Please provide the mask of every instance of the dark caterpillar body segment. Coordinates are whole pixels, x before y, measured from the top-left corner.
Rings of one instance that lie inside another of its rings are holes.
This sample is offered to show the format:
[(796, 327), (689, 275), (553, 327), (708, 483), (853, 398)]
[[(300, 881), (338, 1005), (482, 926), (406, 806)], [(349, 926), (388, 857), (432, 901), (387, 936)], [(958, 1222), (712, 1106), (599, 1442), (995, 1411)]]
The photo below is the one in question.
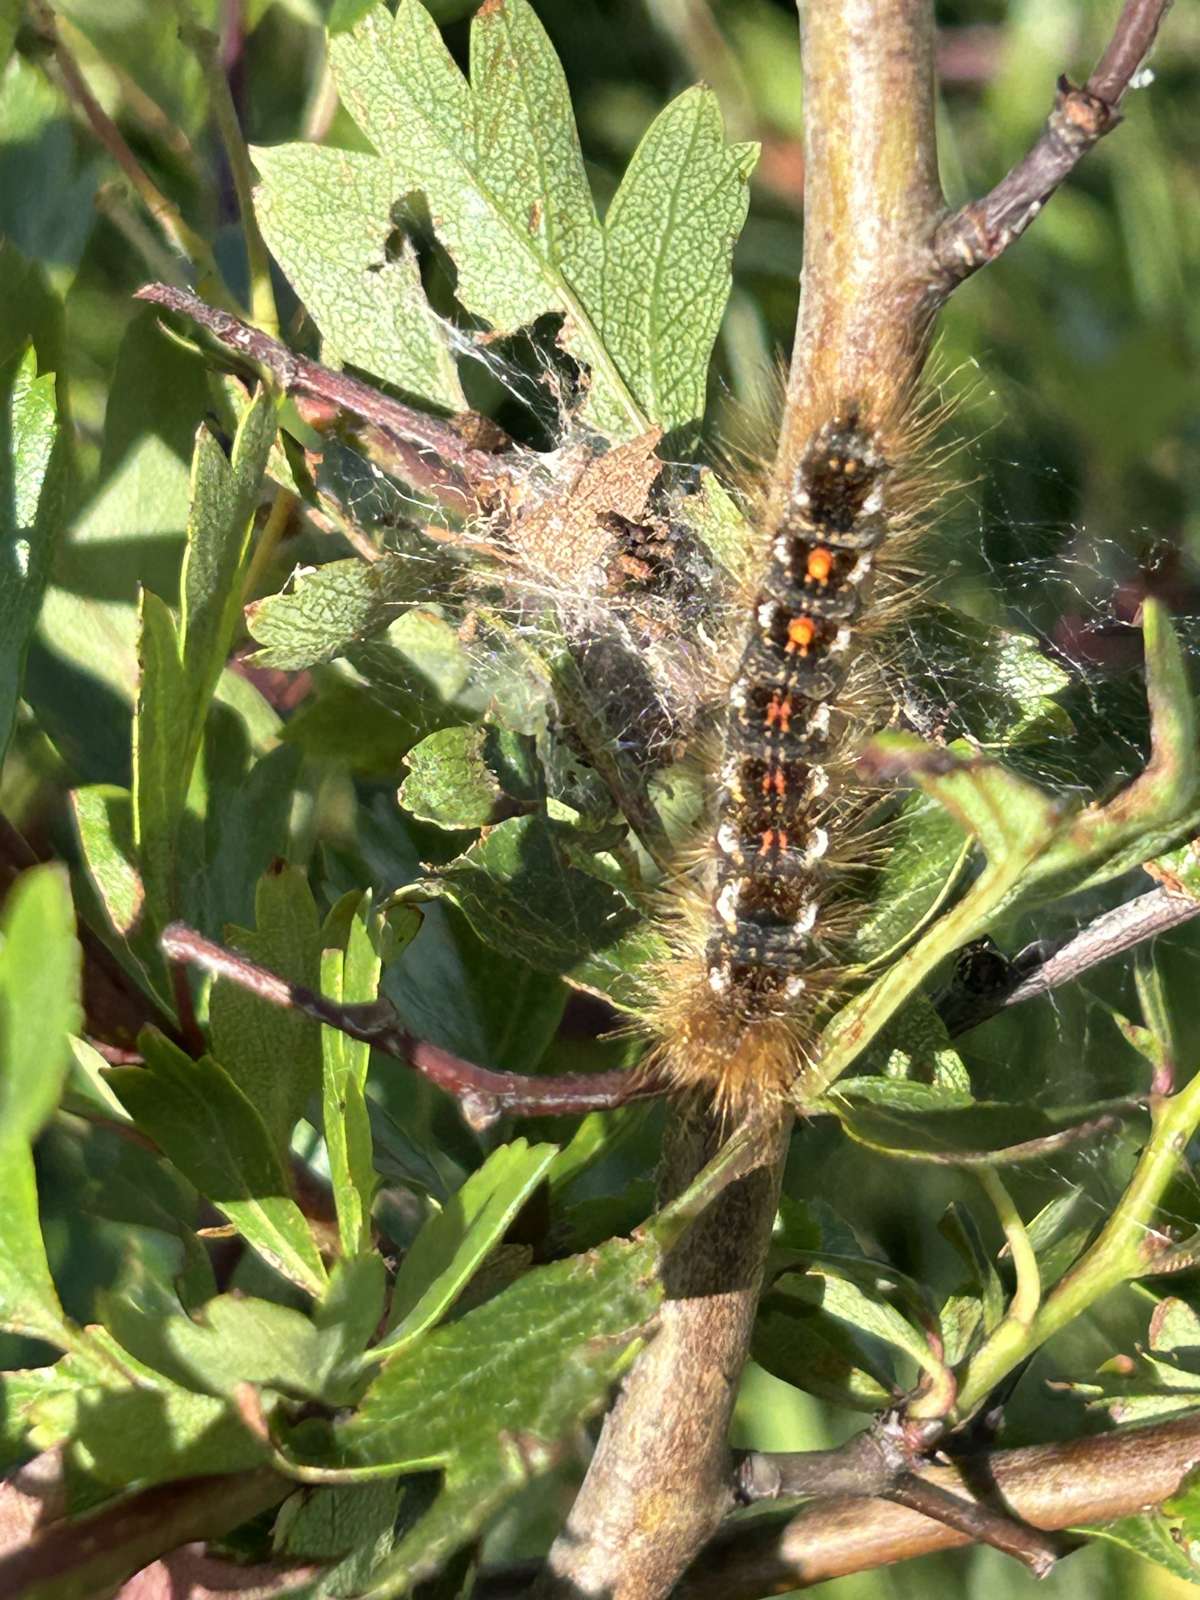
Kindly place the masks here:
[(803, 990), (818, 929), (828, 835), (819, 820), (827, 787), (831, 708), (845, 681), (874, 551), (887, 533), (883, 488), (886, 464), (872, 434), (849, 412), (819, 429), (796, 468), (788, 504), (776, 528), (767, 565), (754, 601), (751, 625), (731, 691), (717, 815), (717, 875), (713, 928), (705, 953), (709, 987), (716, 996), (730, 996), (747, 1015), (788, 1002)]

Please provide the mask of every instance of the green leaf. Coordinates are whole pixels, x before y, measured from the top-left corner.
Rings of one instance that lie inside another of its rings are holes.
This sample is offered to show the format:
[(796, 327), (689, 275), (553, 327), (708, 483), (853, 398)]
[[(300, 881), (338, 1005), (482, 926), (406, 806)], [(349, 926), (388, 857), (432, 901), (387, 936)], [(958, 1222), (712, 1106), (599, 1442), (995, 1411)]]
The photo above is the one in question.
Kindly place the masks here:
[(843, 1078), (820, 1106), (839, 1118), (851, 1138), (881, 1153), (897, 1158), (957, 1165), (1000, 1165), (1043, 1158), (1074, 1138), (1081, 1127), (1100, 1118), (1129, 1112), (1128, 1100), (1103, 1101), (1076, 1107), (1045, 1108), (1029, 1102), (977, 1101), (961, 1089), (886, 1078)]
[(65, 1444), (75, 1464), (100, 1483), (126, 1493), (135, 1487), (187, 1477), (247, 1470), (263, 1462), (266, 1446), (249, 1432), (235, 1409), (222, 1400), (183, 1388), (120, 1349), (102, 1329), (94, 1336), (113, 1364), (103, 1381), (74, 1354), (67, 1355), (54, 1369), (55, 1383), (26, 1405), (32, 1445), (43, 1450)]
[(191, 504), (182, 577), (181, 615), (178, 629), (166, 605), (148, 590), (142, 593), (139, 647), (139, 682), (134, 721), (133, 787), (135, 839), (151, 925), (157, 930), (181, 910), (181, 826), (192, 775), (199, 755), (208, 709), (240, 622), (242, 577), (252, 519), (276, 426), (274, 397), (263, 389), (247, 408), (238, 428), (230, 461), (207, 427), (199, 431), (192, 465)]
[[(322, 1083), (322, 1050), (319, 1030), (303, 1015), (273, 1006), (231, 981), (218, 979), (211, 990), (209, 1012), (213, 1053), (243, 1094), (250, 1100), (281, 1158), (288, 1147), (293, 1127)], [(229, 944), (287, 980), (317, 990), (320, 980), (320, 929), (317, 910), (304, 872), (279, 862), (259, 879), (255, 899), (256, 929), (227, 929)]]
[(565, 861), (553, 829), (542, 817), (513, 818), (492, 828), (487, 836), (434, 875), (402, 889), (396, 898), (403, 903), (445, 897), (460, 909), (480, 937), (494, 948), (519, 957), (540, 971), (565, 975), (613, 947), (638, 921), (637, 913), (621, 893)]
[[(325, 1026), (320, 1030), (323, 1067), (323, 1121), (342, 1250), (349, 1257), (371, 1248), (371, 1208), (377, 1182), (373, 1161), (373, 1141), (365, 1094), (371, 1047)], [(370, 911), (371, 892), (359, 895), (352, 891), (331, 911), (323, 931), (319, 990), (336, 1003), (361, 1003), (376, 1000), (381, 969), (380, 930)]]
[(1194, 1504), (1194, 1491), (1187, 1501), (1188, 1513), (1185, 1517), (1154, 1512), (1124, 1518), (1096, 1527), (1080, 1527), (1070, 1530), (1093, 1541), (1113, 1545), (1139, 1557), (1194, 1585), (1200, 1583), (1200, 1516)]
[(0, 762), (10, 739), (23, 682), (26, 655), (48, 581), (52, 556), (64, 514), (65, 488), (64, 456), (54, 449), (58, 438), (53, 373), (37, 377), (37, 357), (31, 347), (14, 367), (0, 372), (0, 402), (5, 414), (0, 432), (4, 444), (0, 448)]
[(137, 689), (137, 600), (140, 584), (169, 599), (175, 598), (189, 493), (188, 467), (196, 424), (210, 406), (203, 365), (198, 355), (164, 338), (151, 311), (134, 316), (122, 339), (107, 401), (99, 483), (60, 546), (27, 673), (26, 695), (44, 726), (82, 781), (130, 784), (129, 710)]
[(182, 573), (179, 634), (182, 668), (189, 692), (187, 718), (182, 746), (185, 772), (188, 777), (199, 753), (205, 717), (241, 622), (242, 583), (253, 516), (258, 503), (267, 459), (277, 428), (277, 401), (265, 387), (257, 392), (240, 420), (229, 460), (217, 439), (205, 427), (199, 431), (193, 460), (191, 505)]
[[(745, 214), (752, 147), (726, 146), (715, 98), (709, 90), (691, 90), (666, 109), (647, 132), (602, 226), (590, 195), (562, 68), (527, 0), (500, 0), (477, 11), (471, 28), (471, 83), (463, 78), (420, 0), (401, 0), (393, 20), (381, 5), (330, 44), (340, 98), (375, 147), (375, 157), (297, 148), (263, 153), (261, 202), (271, 244), (342, 356), (389, 362), (384, 376), (427, 393), (434, 372), (434, 398), (452, 404), (445, 359), (414, 366), (409, 357), (428, 327), (410, 267), (384, 258), (396, 202), (419, 194), (456, 268), (460, 302), (500, 332), (510, 333), (551, 312), (563, 316), (563, 342), (591, 373), (586, 407), (592, 423), (613, 440), (635, 437), (657, 422), (667, 429), (691, 428), (702, 412), (709, 354), (729, 288), (731, 247)], [(346, 219), (333, 234), (356, 243), (329, 251), (330, 217)], [(390, 275), (390, 297), (378, 279)]]
[(141, 623), (138, 652), (139, 682), (134, 721), (133, 819), (137, 862), (145, 892), (145, 908), (151, 928), (159, 931), (178, 909), (177, 854), (180, 824), (188, 780), (184, 744), (189, 717), (188, 692), (180, 659), (175, 624), (167, 606), (148, 590), (141, 598)]
[(73, 791), (71, 796), (80, 842), (90, 877), (114, 930), (125, 938), (134, 933), (141, 918), (145, 897), (144, 885), (135, 861), (132, 797), (129, 791), (112, 785), (95, 785)]
[(416, 818), (450, 829), (481, 828), (509, 816), (514, 803), (527, 807), (536, 805), (540, 797), (527, 740), (490, 724), (442, 729), (428, 736), (409, 752), (406, 761), (410, 770), (399, 791), (400, 803)]
[(755, 1321), (751, 1350), (752, 1358), (767, 1371), (806, 1392), (848, 1409), (875, 1412), (887, 1406), (895, 1390), (895, 1378), (876, 1360), (855, 1333), (807, 1297), (799, 1298), (788, 1293), (786, 1284), (766, 1296)]
[(246, 621), (250, 634), (262, 647), (253, 658), (256, 665), (294, 671), (342, 656), (350, 645), (380, 632), (395, 615), (397, 604), (427, 594), (432, 576), (429, 565), (398, 555), (386, 555), (374, 563), (355, 558), (336, 561), (297, 573), (288, 592), (265, 597), (247, 608)]
[(394, 189), (390, 165), (367, 153), (310, 144), (255, 148), (253, 158), (262, 182), (256, 193), (257, 213), (267, 243), (323, 334), (323, 359), (327, 365), (354, 364), (413, 397), (451, 411), (467, 407), (443, 326), (426, 299), (415, 254), (407, 243), (398, 251), (389, 250), (393, 207), (404, 193)]
[(986, 929), (1013, 898), (1032, 865), (1056, 838), (1063, 823), (1062, 811), (1049, 797), (1002, 767), (977, 757), (964, 758), (953, 749), (933, 749), (909, 734), (882, 734), (872, 741), (868, 756), (881, 776), (907, 776), (939, 802), (966, 832), (979, 840), (987, 856), (986, 866), (967, 893), (865, 991), (839, 1012), (823, 1035), (820, 1063), (810, 1077), (814, 1092), (833, 1082), (858, 1056), (941, 960)]
[(431, 1509), (402, 1540), (368, 1592), (377, 1597), (404, 1592), (404, 1587), (433, 1572), (449, 1554), (474, 1536), (509, 1497), (557, 1461), (563, 1437), (600, 1406), (650, 1323), (661, 1298), (658, 1245), (645, 1241), (614, 1240), (593, 1252), (535, 1270), (457, 1322), (434, 1331), (388, 1364), (365, 1393), (357, 1412), (321, 1444), (298, 1429), (287, 1448), (315, 1469), (334, 1466), (379, 1477), (436, 1467), (444, 1472), (442, 1490)]
[(606, 215), (601, 331), (628, 385), (647, 414), (667, 431), (698, 423), (704, 411), (709, 358), (729, 293), (732, 249), (746, 216), (749, 178), (759, 154), (756, 144), (727, 146), (717, 97), (709, 88), (697, 87), (683, 92), (657, 116), (636, 150)]
[(327, 1280), (305, 1218), (291, 1196), (286, 1169), (261, 1114), (234, 1081), (210, 1056), (193, 1062), (161, 1035), (147, 1028), (139, 1038), (145, 1068), (112, 1068), (106, 1078), (128, 1112), (192, 1184), (228, 1217), (251, 1246), (289, 1280), (310, 1293), (319, 1295)]
[(0, 1171), (3, 1175), (3, 1193), (0, 1197), (0, 1326), (71, 1349), (78, 1341), (78, 1333), (65, 1319), (50, 1272), (41, 1235), (31, 1144), (57, 1104), (70, 1059), (69, 1037), (81, 1023), (81, 960), (66, 872), (49, 864), (27, 871), (9, 891), (0, 928)]
[(395, 1283), (386, 1338), (378, 1348), (382, 1351), (405, 1346), (442, 1318), (501, 1237), (526, 1200), (541, 1181), (558, 1152), (557, 1145), (530, 1145), (521, 1137), (495, 1151), (441, 1210), (427, 1221), (405, 1257)]
[(193, 1318), (180, 1314), (163, 1319), (162, 1337), (165, 1348), (190, 1375), (190, 1386), (219, 1397), (234, 1398), (238, 1385), (243, 1382), (312, 1398), (321, 1398), (330, 1372), (340, 1352), (335, 1328), (319, 1328), (302, 1313), (270, 1301), (242, 1295), (225, 1294), (209, 1299)]
[(942, 1363), (932, 1350), (925, 1335), (887, 1302), (882, 1296), (896, 1287), (902, 1275), (892, 1274), (885, 1264), (813, 1254), (803, 1275), (786, 1273), (773, 1285), (772, 1296), (793, 1298), (802, 1305), (818, 1307), (828, 1317), (859, 1333), (870, 1335), (909, 1356), (918, 1366), (935, 1376), (942, 1375)]

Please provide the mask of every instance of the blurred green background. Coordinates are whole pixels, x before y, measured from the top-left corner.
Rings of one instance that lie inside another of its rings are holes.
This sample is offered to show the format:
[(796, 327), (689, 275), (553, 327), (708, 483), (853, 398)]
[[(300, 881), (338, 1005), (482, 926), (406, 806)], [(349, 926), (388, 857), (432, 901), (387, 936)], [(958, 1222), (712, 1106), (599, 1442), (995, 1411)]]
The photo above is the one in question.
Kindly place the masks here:
[[(1185, 620), (1200, 612), (1200, 390), (1200, 8), (1180, 3), (1168, 18), (1150, 86), (1129, 97), (1126, 124), (1094, 153), (1015, 250), (958, 292), (944, 318), (934, 367), (947, 392), (960, 398), (951, 431), (969, 441), (953, 472), (966, 486), (944, 517), (954, 597), (970, 608), (1018, 618), (1088, 671), (1076, 718), (1081, 737), (1116, 716), (1141, 650), (1128, 639), (1139, 596), (1153, 583)], [(71, 783), (126, 777), (134, 594), (140, 581), (171, 597), (181, 548), (191, 436), (207, 405), (200, 363), (169, 348), (130, 294), (169, 265), (167, 247), (113, 164), (71, 111), (29, 26), (19, 29), (0, 92), (0, 360), (32, 335), (43, 367), (56, 369), (75, 437), (75, 529), (60, 558), (28, 684), (41, 724), (26, 716), (0, 786), (0, 806), (35, 842), (67, 848), (64, 797)], [(710, 392), (711, 437), (753, 437), (768, 451), (777, 372), (795, 319), (803, 189), (803, 107), (793, 6), (785, 0), (534, 0), (566, 67), (596, 194), (603, 205), (647, 124), (669, 96), (700, 78), (718, 91), (731, 136), (763, 143)], [(1028, 145), (1049, 106), (1059, 72), (1085, 78), (1119, 9), (1116, 0), (967, 0), (938, 6), (942, 174), (952, 203), (993, 184)], [(63, 37), (146, 169), (215, 247), (230, 284), (245, 282), (236, 211), (201, 77), (163, 0), (62, 0)], [(249, 142), (354, 138), (330, 91), (323, 25), (343, 25), (364, 8), (354, 0), (208, 0), (194, 9), (224, 31), (226, 63)], [(858, 1226), (911, 1272), (951, 1285), (955, 1263), (934, 1225), (951, 1198), (972, 1198), (967, 1182), (870, 1161), (816, 1129), (803, 1141), (788, 1182), (795, 1196), (836, 1193)], [(977, 1081), (999, 1078), (1016, 1051), (1045, 1061), (1062, 1094), (1127, 1083), (1130, 1058), (1106, 1013), (1080, 991), (981, 1029), (963, 1047)], [(1061, 1343), (1026, 1381), (1011, 1414), (1010, 1441), (1071, 1434), (1079, 1402), (1043, 1388), (1050, 1368), (1081, 1376), (1143, 1335), (1148, 1305), (1132, 1292)], [(832, 1597), (1023, 1595), (1033, 1581), (989, 1550), (834, 1583)], [(739, 1443), (792, 1450), (837, 1440), (856, 1423), (751, 1368), (738, 1412)], [(1058, 1596), (1170, 1595), (1186, 1586), (1099, 1546), (1067, 1561), (1038, 1592)], [(1117, 1144), (1023, 1178), (1017, 1190), (1028, 1213), (1077, 1182), (1083, 1208), (1103, 1206), (1129, 1152)], [(1200, 936), (1178, 936), (1160, 955), (1184, 1053), (1200, 1043), (1195, 993)], [(529, 1551), (570, 1494), (564, 1483), (559, 1505), (540, 1486), (500, 1529), (496, 1549)], [(427, 0), (465, 62), (470, 3)], [(1053, 761), (1058, 782), (1083, 781), (1084, 745), (1065, 742)], [(1106, 969), (1096, 988), (1130, 1007), (1128, 973)], [(1013, 945), (1048, 929), (1013, 929)]]

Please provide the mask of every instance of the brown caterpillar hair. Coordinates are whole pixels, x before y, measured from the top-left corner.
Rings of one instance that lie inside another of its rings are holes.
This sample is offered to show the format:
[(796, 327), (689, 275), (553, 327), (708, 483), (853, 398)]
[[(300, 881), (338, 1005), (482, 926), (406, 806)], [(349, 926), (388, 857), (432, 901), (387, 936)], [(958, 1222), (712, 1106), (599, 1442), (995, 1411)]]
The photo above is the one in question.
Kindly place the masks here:
[(854, 760), (873, 719), (858, 654), (865, 636), (876, 635), (912, 586), (912, 572), (887, 582), (886, 565), (906, 550), (930, 492), (925, 473), (913, 472), (915, 426), (878, 420), (867, 404), (851, 398), (826, 408), (794, 456), (795, 465), (768, 510), (755, 572), (744, 584), (743, 619), (729, 646), (728, 695), (700, 877), (689, 873), (675, 913), (676, 952), (661, 974), (661, 992), (649, 1020), (659, 1039), (649, 1063), (680, 1089), (705, 1089), (726, 1112), (786, 1094), (814, 1046), (819, 1023), (838, 987), (837, 951), (853, 927), (854, 905), (845, 870), (861, 864), (866, 798), (853, 779)]

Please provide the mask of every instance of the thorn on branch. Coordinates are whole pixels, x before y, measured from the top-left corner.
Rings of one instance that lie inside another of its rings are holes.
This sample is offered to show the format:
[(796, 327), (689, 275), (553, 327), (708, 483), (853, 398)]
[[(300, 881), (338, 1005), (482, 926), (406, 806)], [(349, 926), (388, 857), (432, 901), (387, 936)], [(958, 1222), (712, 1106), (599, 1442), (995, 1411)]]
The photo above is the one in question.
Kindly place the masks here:
[(532, 1116), (579, 1115), (665, 1094), (665, 1086), (647, 1075), (623, 1070), (540, 1077), (483, 1068), (407, 1032), (388, 999), (345, 1005), (282, 978), (248, 958), (207, 939), (183, 923), (171, 923), (161, 935), (161, 947), (171, 962), (194, 966), (234, 984), (272, 1005), (301, 1013), (404, 1062), (459, 1101), (464, 1119), (477, 1130), (490, 1126), (503, 1115)]

